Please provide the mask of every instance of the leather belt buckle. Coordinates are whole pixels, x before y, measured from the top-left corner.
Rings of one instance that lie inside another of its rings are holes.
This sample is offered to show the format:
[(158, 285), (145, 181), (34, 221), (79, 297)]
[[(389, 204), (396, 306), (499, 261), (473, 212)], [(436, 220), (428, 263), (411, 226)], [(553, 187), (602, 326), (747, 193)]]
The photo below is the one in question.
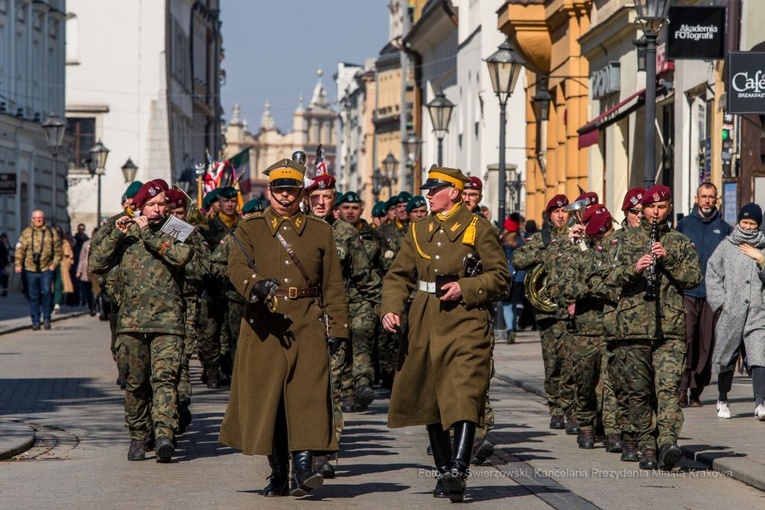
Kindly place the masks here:
[(290, 299), (297, 299), (298, 295), (298, 288), (294, 287), (289, 287), (288, 290), (287, 297)]

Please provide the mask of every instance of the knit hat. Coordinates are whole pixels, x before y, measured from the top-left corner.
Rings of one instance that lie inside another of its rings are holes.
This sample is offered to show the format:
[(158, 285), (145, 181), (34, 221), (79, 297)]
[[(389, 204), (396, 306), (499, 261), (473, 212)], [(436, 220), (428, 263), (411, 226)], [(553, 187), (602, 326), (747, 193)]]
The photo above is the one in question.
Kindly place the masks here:
[(412, 197), (408, 202), (406, 206), (406, 212), (409, 213), (416, 208), (424, 207), (428, 204), (423, 196), (418, 195)]
[(569, 205), (569, 201), (567, 197), (562, 194), (558, 194), (553, 197), (547, 204), (546, 208), (546, 212), (550, 212), (553, 210)]
[(184, 193), (176, 189), (172, 188), (167, 190), (166, 194), (167, 204), (173, 209), (181, 208), (181, 207), (185, 208), (187, 205), (187, 201), (186, 197)]
[(606, 233), (612, 227), (612, 217), (609, 211), (607, 209), (599, 214), (594, 215), (587, 224), (585, 228), (585, 234), (588, 236), (593, 236)]
[(658, 202), (666, 201), (671, 199), (671, 189), (663, 185), (657, 184), (650, 187), (643, 195), (641, 202), (642, 205), (649, 205)]
[(504, 230), (508, 231), (509, 232), (518, 232), (520, 229), (520, 225), (509, 217), (505, 219), (504, 226)]
[(624, 198), (621, 210), (626, 211), (640, 204), (642, 199), (645, 192), (645, 188), (639, 186), (631, 189), (627, 192)]
[(156, 179), (143, 184), (133, 198), (133, 203), (138, 209), (142, 208), (145, 202), (161, 193), (165, 192), (169, 189), (167, 183), (161, 179)]
[(753, 220), (757, 223), (758, 227), (762, 224), (762, 210), (760, 206), (755, 203), (748, 203), (741, 208), (738, 214), (737, 222), (743, 219), (748, 219)]

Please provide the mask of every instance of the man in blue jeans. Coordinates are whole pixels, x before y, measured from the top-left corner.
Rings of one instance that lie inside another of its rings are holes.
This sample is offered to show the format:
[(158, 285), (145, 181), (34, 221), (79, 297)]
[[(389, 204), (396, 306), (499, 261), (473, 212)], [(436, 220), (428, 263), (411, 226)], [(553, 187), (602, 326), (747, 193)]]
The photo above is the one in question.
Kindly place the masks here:
[(17, 245), (14, 261), (16, 274), (24, 272), (29, 290), (29, 299), (33, 330), (40, 330), (40, 313), (42, 312), (44, 329), (51, 329), (51, 295), (54, 271), (60, 262), (62, 253), (61, 244), (57, 232), (46, 225), (44, 212), (36, 209), (32, 214), (32, 225), (23, 231)]

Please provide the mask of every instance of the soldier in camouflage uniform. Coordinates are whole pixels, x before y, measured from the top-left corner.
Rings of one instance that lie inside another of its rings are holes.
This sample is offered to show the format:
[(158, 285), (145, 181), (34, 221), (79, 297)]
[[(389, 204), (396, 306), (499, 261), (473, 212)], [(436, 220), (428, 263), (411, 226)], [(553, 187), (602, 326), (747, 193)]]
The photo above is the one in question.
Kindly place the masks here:
[[(632, 457), (639, 449), (642, 453), (640, 464), (641, 469), (672, 469), (683, 455), (676, 442), (684, 419), (679, 403), (678, 384), (684, 367), (686, 348), (683, 291), (697, 286), (702, 278), (699, 257), (689, 239), (669, 226), (668, 219), (671, 212), (671, 189), (662, 185), (654, 185), (645, 192), (641, 201), (644, 216), (640, 227), (626, 231), (616, 267), (608, 275), (606, 283), (618, 292), (619, 299), (612, 316), (606, 315), (605, 321), (613, 320), (616, 330), (616, 342), (612, 362), (612, 373), (621, 373), (621, 380), (615, 381), (629, 400), (629, 416), (625, 429), (624, 453)], [(653, 401), (657, 402), (656, 418), (657, 432), (652, 425)], [(653, 243), (649, 242), (652, 226), (655, 233)], [(649, 287), (655, 298), (646, 300)], [(659, 454), (656, 458), (657, 440), (655, 431), (658, 435)]]
[[(354, 386), (354, 360), (353, 356), (357, 334), (355, 328), (361, 328), (358, 333), (361, 339), (362, 360), (365, 348), (363, 336), (368, 329), (367, 325), (374, 315), (374, 306), (380, 302), (381, 282), (379, 275), (369, 269), (371, 265), (360, 237), (358, 230), (345, 221), (336, 221), (333, 212), (335, 200), (335, 178), (328, 174), (322, 174), (309, 182), (306, 187), (311, 213), (331, 224), (333, 236), (337, 249), (349, 306), (351, 321), (351, 332), (349, 341), (340, 346), (331, 358), (333, 398), (336, 432), (339, 439), (344, 423), (342, 413), (363, 411), (374, 400), (375, 396), (368, 378), (374, 374), (361, 366), (359, 383), (369, 385)], [(326, 456), (317, 456), (314, 460), (317, 469), (326, 477), (334, 477), (334, 471)]]
[[(227, 291), (227, 279), (218, 271), (205, 285), (202, 307), (203, 326), (200, 337), (199, 348), (199, 356), (205, 371), (207, 388), (215, 389), (230, 382), (232, 364), (231, 345), (237, 343), (233, 333), (238, 327), (238, 319), (236, 325), (230, 324), (230, 320), (238, 311), (240, 319), (242, 302), (233, 302), (234, 311), (229, 314), (229, 296), (233, 296), (233, 292)], [(234, 187), (217, 188), (216, 199), (211, 204), (218, 204), (219, 212), (208, 215), (207, 225), (201, 227), (200, 232), (213, 254), (221, 246), (225, 238), (234, 231), (240, 218), (236, 210), (238, 193)], [(218, 256), (218, 265), (225, 265), (228, 261)]]
[(16, 273), (25, 273), (28, 284), (30, 311), (33, 330), (40, 330), (40, 318), (42, 314), (44, 329), (51, 329), (51, 287), (54, 276), (54, 272), (59, 265), (62, 257), (62, 250), (60, 238), (56, 230), (45, 225), (45, 213), (40, 210), (34, 210), (31, 219), (32, 225), (23, 231), (16, 246), (14, 262)]
[(89, 266), (94, 273), (104, 275), (114, 267), (118, 267), (118, 280), (124, 285), (121, 291), (123, 302), (119, 309), (117, 333), (119, 363), (127, 378), (125, 401), (125, 416), (131, 439), (128, 460), (143, 460), (153, 431), (156, 442), (156, 457), (158, 462), (170, 462), (174, 451), (174, 439), (178, 426), (178, 404), (177, 384), (183, 351), (185, 308), (183, 293), (185, 267), (193, 257), (193, 248), (160, 231), (165, 219), (165, 191), (169, 188), (163, 180), (156, 180), (145, 183), (133, 199), (141, 215), (132, 220), (127, 214), (116, 221), (115, 227), (103, 242), (93, 247), (89, 257)]
[(381, 201), (377, 201), (373, 207), (371, 213), (372, 219), (371, 228), (376, 229), (384, 223), (384, 219), (386, 215), (385, 208), (385, 202)]
[[(578, 434), (578, 427), (573, 411), (573, 405), (575, 388), (573, 368), (571, 361), (571, 346), (573, 342), (570, 331), (571, 319), (567, 310), (559, 308), (552, 313), (536, 310), (536, 320), (540, 333), (545, 371), (545, 389), (551, 416), (550, 429), (565, 429), (568, 434)], [(515, 250), (512, 257), (512, 266), (517, 269), (531, 269), (538, 264), (543, 264), (547, 273), (547, 281), (552, 282), (557, 281), (556, 272), (562, 269), (561, 263), (562, 251), (570, 246), (567, 225), (569, 213), (562, 209), (570, 203), (564, 195), (556, 195), (548, 202), (546, 210), (551, 222), (540, 232), (535, 234), (520, 248)]]

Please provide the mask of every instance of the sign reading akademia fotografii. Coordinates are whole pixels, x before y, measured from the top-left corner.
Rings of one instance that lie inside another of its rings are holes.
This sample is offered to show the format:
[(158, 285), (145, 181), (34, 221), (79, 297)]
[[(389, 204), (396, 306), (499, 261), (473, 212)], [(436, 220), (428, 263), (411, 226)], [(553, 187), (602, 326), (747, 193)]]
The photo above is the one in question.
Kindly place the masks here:
[(725, 41), (725, 7), (671, 7), (669, 11), (668, 38), (667, 42), (668, 50), (668, 58), (673, 60), (682, 59), (724, 59)]

